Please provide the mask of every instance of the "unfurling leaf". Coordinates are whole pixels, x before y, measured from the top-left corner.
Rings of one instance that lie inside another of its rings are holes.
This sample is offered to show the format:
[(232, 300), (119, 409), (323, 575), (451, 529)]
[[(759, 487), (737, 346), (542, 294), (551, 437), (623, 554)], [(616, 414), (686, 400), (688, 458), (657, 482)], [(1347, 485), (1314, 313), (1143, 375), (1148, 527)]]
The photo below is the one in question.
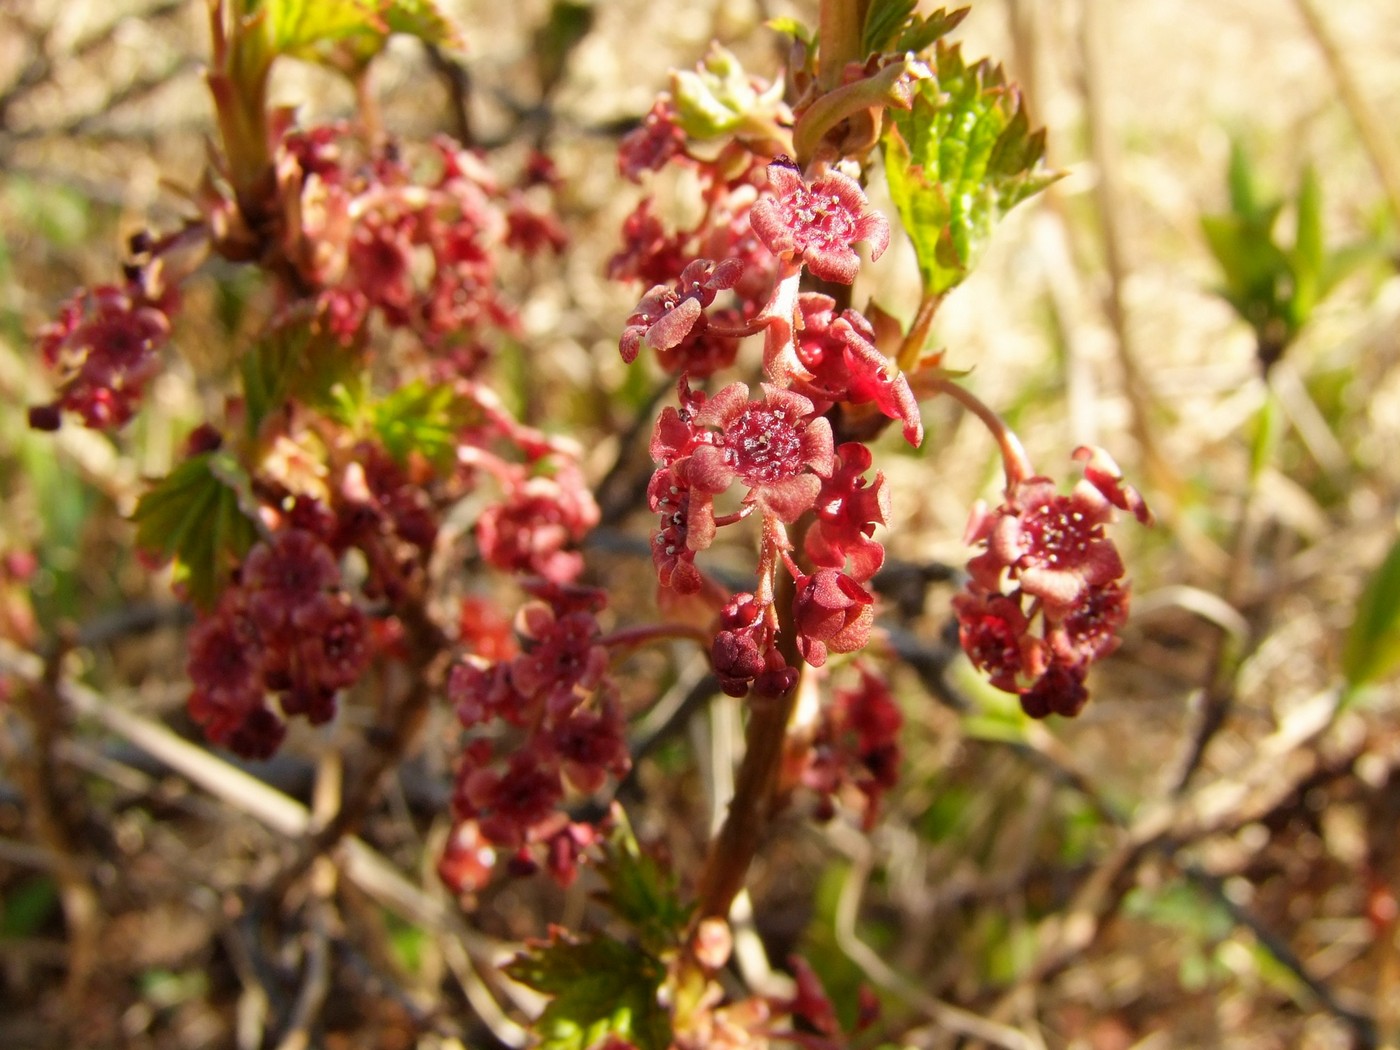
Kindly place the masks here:
[(942, 294), (964, 280), (983, 253), (996, 223), (1015, 205), (1039, 192), (1061, 176), (1043, 167), (1044, 131), (1032, 131), (1017, 89), (1007, 83), (1002, 70), (986, 61), (965, 65), (958, 48), (938, 44), (933, 77), (917, 82), (912, 106), (907, 110), (890, 109), (891, 122), (884, 138), (885, 170), (892, 198), (913, 241), (926, 294)]
[(402, 464), (415, 451), (429, 461), (442, 464), (453, 455), (460, 432), (470, 422), (471, 406), (458, 395), (451, 385), (430, 385), (420, 380), (401, 387), (368, 408), (369, 424), (386, 450)]
[(211, 607), (258, 536), (248, 511), (253, 503), (246, 474), (229, 453), (211, 452), (189, 458), (160, 480), (140, 499), (132, 517), (137, 527), (136, 546), (163, 559), (175, 559), (175, 580), (185, 586), (191, 599), (202, 608)]
[(733, 53), (716, 44), (711, 46), (697, 70), (672, 73), (672, 90), (677, 112), (677, 122), (690, 138), (703, 141), (725, 135), (749, 133), (762, 136), (778, 122), (783, 106), (781, 80), (760, 93)]
[(610, 908), (636, 931), (643, 945), (651, 951), (659, 953), (678, 944), (693, 909), (680, 901), (675, 877), (642, 850), (621, 807), (615, 805), (613, 811), (614, 827), (609, 837), (605, 857), (599, 868), (610, 890), (605, 900)]
[(1259, 362), (1266, 372), (1296, 339), (1320, 303), (1342, 279), (1360, 265), (1381, 255), (1377, 245), (1364, 242), (1329, 252), (1326, 246), (1323, 227), (1321, 187), (1312, 166), (1303, 167), (1296, 198), (1292, 202), (1294, 235), (1292, 247), (1285, 243), (1276, 226), (1288, 201), (1263, 198), (1247, 152), (1237, 140), (1232, 145), (1227, 177), (1229, 212), (1202, 216), (1200, 222), (1207, 245), (1219, 265), (1223, 282), (1215, 289), (1255, 331)]
[(535, 945), (504, 967), (508, 976), (552, 998), (534, 1026), (542, 1050), (587, 1050), (611, 1035), (628, 1041), (641, 1050), (663, 1050), (670, 1045), (672, 1035), (668, 1011), (658, 1002), (658, 992), (666, 974), (665, 966), (650, 954), (602, 935), (576, 939), (560, 928), (551, 928), (549, 940)]
[(390, 34), (399, 33), (414, 36), (426, 43), (451, 47), (460, 46), (457, 31), (432, 0), (269, 0), (264, 4), (272, 53), (326, 62), (335, 66), (362, 65), (379, 52)]

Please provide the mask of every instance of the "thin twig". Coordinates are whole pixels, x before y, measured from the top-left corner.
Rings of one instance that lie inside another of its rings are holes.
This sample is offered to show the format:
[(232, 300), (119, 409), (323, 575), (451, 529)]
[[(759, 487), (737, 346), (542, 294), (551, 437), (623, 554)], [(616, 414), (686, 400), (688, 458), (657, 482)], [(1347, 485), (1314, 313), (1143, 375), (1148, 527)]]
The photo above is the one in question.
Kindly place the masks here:
[(35, 840), (50, 854), (66, 925), (69, 953), (65, 994), (75, 1008), (97, 968), (102, 918), (101, 904), (84, 856), (81, 820), (86, 808), (79, 783), (59, 762), (59, 750), (71, 733), (69, 710), (62, 692), (62, 665), (73, 643), (70, 636), (61, 638), (42, 662), (35, 656), (33, 673), (15, 695), (15, 706), (29, 727), (30, 740), (20, 745), (8, 733), (0, 734), (0, 750), (24, 796), (26, 815)]
[(872, 849), (867, 838), (838, 823), (833, 823), (828, 832), (852, 859), (838, 899), (834, 930), (838, 946), (875, 984), (909, 1002), (936, 1023), (964, 1037), (980, 1039), (1008, 1050), (1043, 1050), (1043, 1044), (1016, 1029), (980, 1016), (932, 997), (914, 982), (894, 969), (872, 948), (861, 939), (856, 930), (856, 919), (866, 883), (873, 864)]
[(1093, 194), (1100, 221), (1100, 233), (1108, 280), (1103, 306), (1114, 334), (1124, 381), (1124, 392), (1131, 409), (1131, 429), (1155, 486), (1174, 494), (1181, 489), (1179, 473), (1160, 452), (1151, 428), (1154, 400), (1139, 361), (1128, 317), (1124, 291), (1129, 273), (1121, 221), (1122, 208), (1116, 156), (1112, 148), (1113, 139), (1106, 110), (1107, 88), (1102, 79), (1104, 66), (1104, 0), (1083, 0), (1081, 9), (1080, 46), (1086, 128), (1095, 169)]

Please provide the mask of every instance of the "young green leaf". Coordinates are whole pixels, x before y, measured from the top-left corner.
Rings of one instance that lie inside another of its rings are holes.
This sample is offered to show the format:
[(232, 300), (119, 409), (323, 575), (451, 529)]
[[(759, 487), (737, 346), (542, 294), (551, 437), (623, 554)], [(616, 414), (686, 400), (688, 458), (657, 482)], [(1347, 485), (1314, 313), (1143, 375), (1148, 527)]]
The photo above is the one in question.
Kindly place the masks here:
[(1342, 670), (1348, 685), (1354, 689), (1374, 683), (1400, 668), (1400, 540), (1397, 540), (1367, 583), (1357, 604), (1355, 618), (1348, 633), (1342, 655)]
[(677, 71), (672, 74), (672, 90), (677, 112), (677, 122), (690, 138), (702, 141), (747, 131), (760, 134), (777, 123), (782, 104), (782, 81), (776, 83), (760, 94), (734, 54), (715, 43), (706, 54), (698, 69)]
[(432, 0), (268, 0), (264, 3), (271, 48), (274, 53), (319, 61), (324, 59), (333, 45), (348, 50), (354, 64), (362, 65), (381, 49), (390, 34), (399, 33), (415, 36), (426, 43), (450, 47), (459, 46), (457, 31)]
[(1041, 167), (1044, 150), (1044, 131), (1032, 131), (1017, 90), (1006, 82), (1002, 71), (985, 60), (966, 66), (957, 47), (939, 45), (936, 50), (935, 76), (917, 83), (912, 106), (907, 110), (890, 109), (891, 122), (884, 138), (885, 171), (894, 203), (913, 242), (926, 294), (942, 294), (963, 281), (980, 257), (997, 222), (1018, 203), (1041, 191), (1060, 176)]
[(1296, 197), (1292, 202), (1294, 237), (1292, 246), (1285, 245), (1275, 229), (1286, 202), (1263, 199), (1245, 148), (1237, 141), (1232, 144), (1227, 180), (1230, 209), (1227, 213), (1201, 217), (1201, 230), (1224, 278), (1217, 291), (1255, 331), (1260, 363), (1266, 370), (1284, 353), (1311, 317), (1319, 302), (1353, 269), (1380, 254), (1375, 243), (1365, 243), (1329, 252), (1325, 244), (1321, 185), (1312, 166), (1303, 168)]
[(244, 393), (248, 432), (255, 435), (264, 420), (288, 399), (293, 399), (311, 407), (323, 408), (331, 404), (335, 388), (352, 380), (360, 368), (361, 356), (330, 340), (314, 338), (308, 323), (300, 322), (280, 326), (264, 336), (241, 358), (239, 363)]
[(677, 944), (689, 920), (692, 909), (680, 901), (675, 877), (643, 852), (621, 807), (613, 806), (614, 829), (609, 837), (605, 858), (598, 868), (608, 886), (607, 905), (636, 931), (644, 947), (657, 954)]
[(246, 474), (231, 455), (216, 451), (187, 459), (141, 497), (133, 514), (138, 547), (162, 558), (175, 559), (175, 577), (198, 606), (210, 608), (258, 536), (249, 514), (253, 503)]
[(404, 462), (414, 451), (433, 463), (444, 463), (454, 454), (459, 433), (469, 422), (470, 406), (459, 397), (450, 385), (430, 385), (420, 380), (401, 387), (368, 408), (370, 425), (385, 448), (397, 461)]
[(971, 11), (970, 6), (951, 10), (941, 9), (927, 16), (914, 15), (903, 27), (887, 51), (921, 53), (957, 27)]
[(907, 24), (917, 5), (917, 0), (874, 0), (867, 9), (862, 34), (862, 45), (864, 54), (869, 55), (885, 51), (891, 46), (897, 33)]
[(552, 998), (534, 1026), (542, 1050), (587, 1050), (612, 1035), (628, 1041), (641, 1050), (665, 1050), (671, 1044), (672, 1033), (668, 1011), (658, 1002), (658, 992), (666, 976), (665, 965), (648, 953), (602, 935), (576, 939), (560, 928), (551, 928), (549, 941), (537, 944), (505, 966), (505, 972), (512, 978)]

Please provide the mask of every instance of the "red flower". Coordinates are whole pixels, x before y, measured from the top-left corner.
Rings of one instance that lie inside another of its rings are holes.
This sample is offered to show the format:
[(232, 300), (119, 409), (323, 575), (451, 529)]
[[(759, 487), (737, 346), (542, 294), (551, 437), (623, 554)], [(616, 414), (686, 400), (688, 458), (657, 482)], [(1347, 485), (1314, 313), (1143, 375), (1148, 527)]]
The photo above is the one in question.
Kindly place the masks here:
[(1004, 691), (1016, 693), (1020, 691), (1019, 678), (1024, 663), (1022, 649), (1028, 635), (1029, 623), (1016, 600), (1001, 594), (987, 595), (963, 593), (954, 597), (953, 604), (959, 623), (960, 644), (974, 666), (988, 674), (992, 685)]
[(1141, 495), (1124, 483), (1116, 465), (1103, 451), (1084, 447), (1074, 457), (1086, 463), (1086, 476), (1068, 496), (1059, 495), (1049, 478), (1034, 477), (1011, 486), (1004, 504), (994, 512), (975, 511), (968, 529), (969, 542), (984, 543), (986, 550), (970, 561), (968, 590), (954, 599), (962, 646), (975, 666), (989, 673), (992, 685), (1020, 696), (1022, 707), (1030, 717), (1078, 714), (1088, 698), (1085, 682), (1090, 664), (1112, 652), (1118, 644), (1117, 632), (1127, 617), (1128, 593), (1118, 582), (1124, 571), (1121, 557), (1103, 531), (1115, 508), (1131, 510), (1141, 522), (1152, 521)]
[(873, 596), (847, 574), (831, 569), (818, 569), (809, 576), (799, 576), (793, 609), (799, 651), (809, 664), (819, 667), (825, 664), (828, 652), (847, 653), (859, 650), (868, 642), (873, 620)]
[(873, 482), (868, 482), (863, 473), (872, 465), (872, 455), (868, 447), (857, 442), (847, 442), (836, 448), (836, 466), (829, 478), (823, 480), (816, 503), (817, 521), (807, 534), (804, 551), (815, 565), (841, 570), (850, 558), (850, 576), (859, 581), (869, 580), (880, 568), (884, 560), (884, 547), (871, 538), (877, 525), (889, 525), (890, 496), (884, 475), (877, 471)]
[(159, 351), (170, 336), (170, 322), (164, 310), (146, 300), (135, 284), (124, 289), (109, 285), (82, 291), (62, 306), (59, 318), (41, 329), (37, 342), (44, 363), (58, 374), (61, 392), (53, 406), (36, 410), (38, 422), (56, 422), (56, 409), (67, 409), (81, 416), (86, 427), (112, 430), (131, 418), (144, 386), (159, 369)]
[(856, 310), (846, 309), (838, 316), (833, 314), (835, 300), (817, 293), (802, 293), (799, 297), (802, 325), (794, 337), (795, 355), (812, 377), (796, 383), (796, 389), (819, 402), (874, 403), (886, 417), (903, 421), (903, 435), (911, 445), (918, 446), (922, 442), (923, 430), (918, 405), (906, 378), (874, 345), (875, 333), (869, 321)]
[(596, 618), (589, 612), (573, 612), (560, 615), (543, 602), (535, 601), (523, 606), (517, 617), (518, 630), (525, 640), (525, 650), (511, 662), (511, 682), (522, 695), (543, 697), (547, 713), (552, 717), (562, 716), (594, 691), (607, 673), (609, 665), (607, 651), (596, 643), (598, 628)]
[(828, 170), (808, 185), (794, 163), (783, 157), (768, 166), (768, 177), (772, 195), (761, 198), (751, 209), (752, 229), (776, 256), (800, 259), (816, 277), (843, 284), (853, 283), (861, 261), (851, 245), (863, 240), (869, 244), (872, 259), (878, 259), (889, 243), (889, 221), (871, 209), (859, 184), (839, 171)]
[(483, 510), (475, 529), (482, 556), (493, 566), (511, 572), (537, 575), (559, 583), (575, 579), (582, 569), (582, 557), (574, 548), (597, 522), (599, 511), (576, 465), (562, 463), (553, 477), (535, 476), (510, 485), (503, 500)]
[(618, 160), (619, 173), (633, 182), (640, 182), (642, 171), (659, 171), (684, 146), (685, 134), (676, 122), (676, 112), (668, 97), (659, 98), (644, 118), (641, 125), (626, 135), (621, 141)]
[(826, 419), (813, 416), (813, 403), (803, 396), (764, 383), (761, 401), (749, 402), (747, 385), (738, 382), (717, 393), (696, 413), (696, 424), (717, 429), (714, 443), (699, 446), (690, 457), (689, 478), (693, 492), (690, 510), (691, 528), (695, 529), (697, 517), (713, 516), (712, 496), (724, 492), (736, 479), (750, 488), (744, 502), (763, 505), (785, 522), (792, 522), (813, 505), (821, 489), (821, 478), (830, 476), (834, 461), (831, 426)]
[(250, 592), (249, 605), (253, 617), (264, 632), (279, 632), (288, 629), (299, 610), (312, 603), (328, 589), (338, 585), (340, 580), (339, 568), (329, 548), (315, 534), (299, 529), (286, 529), (268, 542), (258, 543), (243, 562), (242, 584)]
[(1125, 569), (1114, 544), (1104, 534), (1103, 525), (1112, 518), (1112, 506), (1094, 485), (1081, 482), (1069, 496), (1057, 494), (1054, 482), (1041, 476), (1020, 483), (993, 517), (987, 518), (975, 538), (985, 540), (988, 550), (968, 565), (975, 579), (993, 589), (1003, 570), (1014, 568), (1021, 590), (1042, 600), (1053, 613), (1063, 615), (1072, 610), (1090, 588), (1101, 586), (1122, 576)]
[(686, 266), (674, 286), (658, 285), (647, 292), (629, 317), (619, 343), (619, 350), (624, 361), (629, 364), (635, 359), (643, 342), (654, 350), (663, 351), (680, 345), (697, 327), (704, 325), (704, 309), (712, 304), (719, 291), (732, 287), (742, 275), (743, 263), (733, 258), (718, 263), (698, 258)]

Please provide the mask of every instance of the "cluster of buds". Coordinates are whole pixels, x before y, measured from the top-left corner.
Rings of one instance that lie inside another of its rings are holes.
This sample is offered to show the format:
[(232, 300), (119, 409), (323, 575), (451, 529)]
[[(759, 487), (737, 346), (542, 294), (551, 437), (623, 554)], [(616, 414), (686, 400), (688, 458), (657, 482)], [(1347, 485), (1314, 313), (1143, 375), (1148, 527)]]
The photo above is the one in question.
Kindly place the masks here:
[(137, 279), (123, 286), (107, 285), (79, 291), (60, 308), (57, 318), (38, 332), (37, 345), (44, 364), (55, 376), (59, 396), (50, 404), (30, 408), (29, 425), (40, 430), (57, 430), (64, 410), (76, 414), (91, 429), (116, 429), (131, 419), (147, 384), (161, 369), (160, 352), (171, 336), (171, 316), (176, 304), (173, 292), (154, 299)]
[[(267, 758), (277, 749), (286, 733), (285, 717), (302, 716), (315, 725), (334, 717), (336, 692), (357, 682), (371, 657), (367, 621), (342, 588), (337, 561), (328, 547), (309, 530), (289, 528), (254, 546), (242, 566), (238, 585), (226, 589), (214, 610), (200, 618), (190, 635), (188, 669), (193, 686), (188, 709), (210, 740), (249, 758)], [(269, 706), (269, 696), (277, 697), (281, 716)]]
[(1058, 493), (1051, 479), (1034, 475), (1009, 483), (1004, 502), (992, 512), (981, 506), (973, 510), (966, 541), (984, 548), (968, 565), (970, 579), (964, 592), (954, 599), (963, 649), (997, 688), (1019, 695), (1023, 709), (1032, 717), (1078, 714), (1088, 697), (1085, 681), (1090, 664), (1114, 651), (1119, 641), (1117, 632), (1127, 617), (1129, 591), (1119, 582), (1124, 574), (1123, 561), (1103, 530), (1116, 508), (1131, 511), (1140, 522), (1149, 523), (1152, 515), (1135, 489), (1125, 484), (1115, 462), (1101, 450), (1082, 446), (1074, 456), (1085, 463), (1085, 476), (1068, 496)]
[(455, 825), (439, 869), (446, 881), (461, 893), (477, 890), (489, 879), (498, 854), (509, 856), (511, 869), (519, 874), (543, 867), (564, 884), (572, 880), (582, 851), (596, 840), (594, 826), (572, 820), (559, 808), (569, 791), (584, 796), (594, 793), (611, 777), (623, 776), (630, 766), (617, 687), (609, 673), (609, 655), (596, 619), (606, 600), (601, 590), (536, 581), (526, 587), (534, 596), (515, 617), (520, 652), (492, 660), (474, 654), (455, 664), (448, 681), (448, 696), (469, 739), (459, 763), (453, 802)]
[(36, 345), (57, 386), (58, 398), (29, 412), (35, 429), (56, 430), (66, 410), (91, 428), (115, 430), (131, 419), (150, 380), (162, 370), (162, 349), (170, 339), (180, 284), (210, 251), (234, 262), (257, 262), (275, 278), (283, 309), (272, 326), (298, 323), (310, 310), (313, 332), (348, 348), (365, 346), (374, 320), (388, 329), (411, 331), (444, 376), (474, 375), (489, 355), (488, 333), (517, 329), (517, 315), (501, 292), (501, 261), (508, 252), (527, 255), (564, 248), (566, 235), (548, 205), (557, 177), (546, 157), (532, 157), (514, 185), (502, 182), (480, 156), (442, 137), (433, 142), (426, 158), (415, 164), (394, 143), (370, 149), (343, 123), (298, 129), (287, 111), (275, 111), (273, 120), (275, 193), (260, 223), (250, 221), (244, 201), (220, 178), (206, 177), (195, 197), (202, 218), (169, 236), (136, 235), (126, 283), (79, 290), (38, 334)]
[(544, 249), (561, 250), (565, 242), (561, 226), (535, 199), (554, 182), (552, 170), (542, 158), (526, 166), (521, 186), (505, 186), (480, 156), (443, 137), (433, 141), (430, 162), (414, 167), (396, 147), (367, 153), (347, 127), (332, 125), (285, 134), (274, 158), (284, 212), (279, 253), (293, 265), (298, 294), (315, 293), (320, 324), (346, 346), (363, 340), (368, 319), (376, 315), (387, 328), (411, 330), (426, 348), (450, 358), (456, 371), (474, 371), (485, 355), (480, 340), (483, 331), (515, 327), (515, 314), (499, 292), (499, 267), (506, 249), (529, 255)]

